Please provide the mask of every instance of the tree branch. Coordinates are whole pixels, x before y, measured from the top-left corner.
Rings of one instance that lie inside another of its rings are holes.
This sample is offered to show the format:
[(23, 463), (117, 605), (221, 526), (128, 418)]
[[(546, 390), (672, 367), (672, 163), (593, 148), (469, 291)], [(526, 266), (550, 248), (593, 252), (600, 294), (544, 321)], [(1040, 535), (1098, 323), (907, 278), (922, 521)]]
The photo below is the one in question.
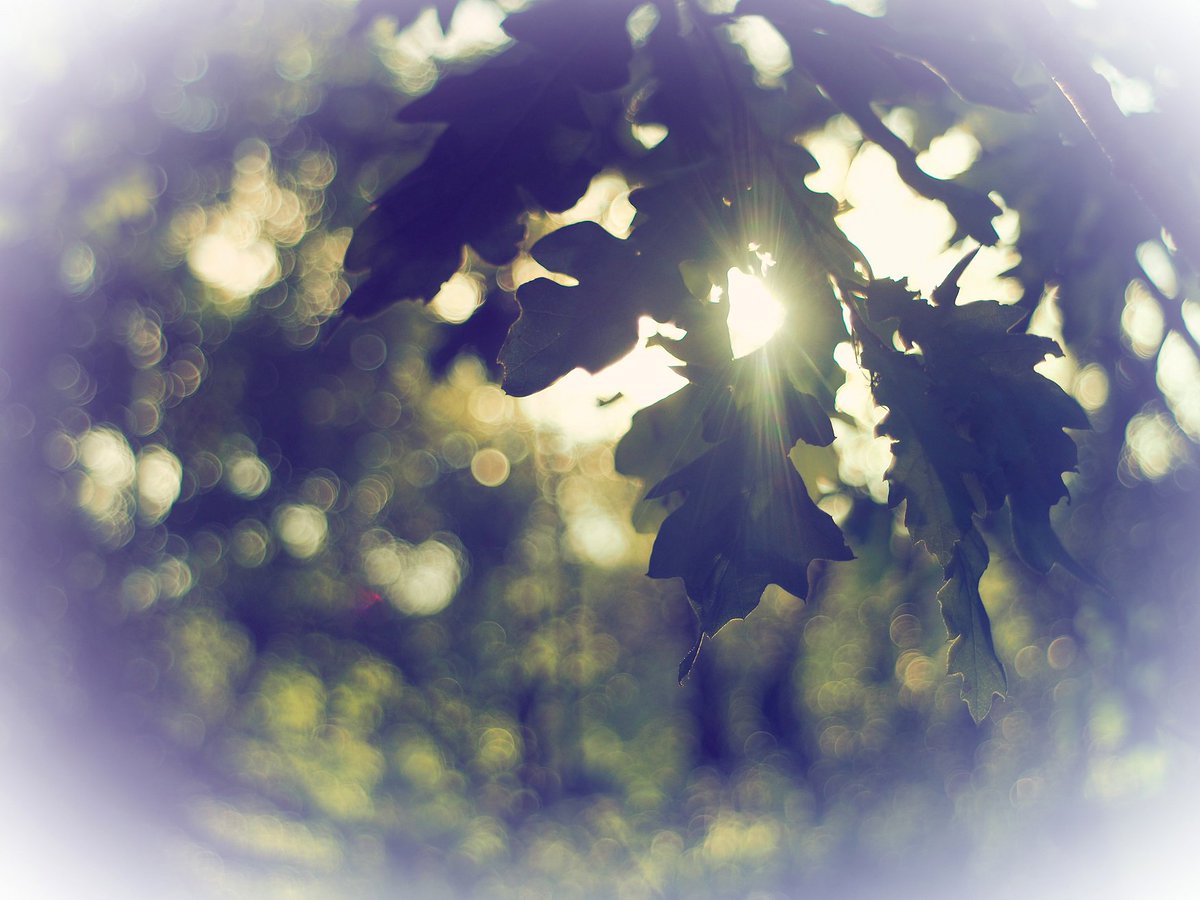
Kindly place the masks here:
[(1170, 234), (1180, 254), (1194, 270), (1200, 270), (1200, 199), (1182, 188), (1180, 180), (1162, 176), (1162, 165), (1151, 156), (1148, 143), (1138, 139), (1130, 122), (1117, 105), (1106, 80), (1096, 72), (1076, 45), (1062, 38), (1062, 27), (1040, 0), (1018, 0), (1012, 4), (1016, 21), (1030, 48), (1111, 163), (1114, 174), (1131, 186), (1145, 205)]

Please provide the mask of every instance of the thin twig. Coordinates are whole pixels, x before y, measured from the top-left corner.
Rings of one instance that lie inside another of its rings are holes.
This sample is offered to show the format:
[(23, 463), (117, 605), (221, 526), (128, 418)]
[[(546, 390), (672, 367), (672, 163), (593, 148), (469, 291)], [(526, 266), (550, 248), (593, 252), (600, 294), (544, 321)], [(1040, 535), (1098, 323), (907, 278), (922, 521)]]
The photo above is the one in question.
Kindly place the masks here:
[(1186, 188), (1181, 178), (1162, 177), (1163, 167), (1151, 156), (1148, 143), (1138, 139), (1130, 122), (1117, 105), (1106, 80), (1093, 69), (1076, 44), (1062, 38), (1062, 28), (1040, 0), (1014, 0), (1011, 6), (1015, 20), (1029, 47), (1110, 162), (1115, 175), (1130, 185), (1146, 206), (1170, 234), (1180, 254), (1194, 270), (1200, 270), (1200, 199)]

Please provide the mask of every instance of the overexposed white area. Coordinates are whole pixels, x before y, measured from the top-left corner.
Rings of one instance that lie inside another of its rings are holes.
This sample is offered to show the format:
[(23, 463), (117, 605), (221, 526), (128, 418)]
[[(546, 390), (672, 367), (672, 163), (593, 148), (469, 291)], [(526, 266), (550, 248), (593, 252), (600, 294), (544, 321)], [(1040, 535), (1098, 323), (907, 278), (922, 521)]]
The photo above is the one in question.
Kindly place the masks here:
[(174, 801), (193, 788), (185, 774), (167, 764), (152, 743), (138, 744), (115, 723), (104, 723), (104, 712), (85, 702), (84, 693), (61, 673), (63, 661), (53, 659), (54, 649), (15, 633), (16, 622), (0, 616), (0, 779), (0, 896), (17, 900), (147, 900), (164, 896), (195, 900), (216, 896), (212, 883), (197, 885), (194, 866), (208, 851), (189, 841), (169, 812)]
[(545, 390), (519, 401), (520, 411), (537, 425), (560, 431), (569, 439), (582, 443), (617, 439), (627, 430), (634, 413), (681, 388), (687, 381), (672, 368), (680, 363), (661, 347), (647, 345), (648, 339), (659, 331), (658, 324), (644, 316), (639, 322), (639, 342), (636, 348), (616, 363), (597, 373), (588, 373), (581, 369), (572, 371)]
[[(682, 364), (661, 346), (648, 346), (647, 341), (658, 332), (677, 339), (683, 332), (644, 317), (639, 321), (639, 345), (615, 364), (593, 375), (578, 368), (544, 391), (520, 401), (521, 411), (538, 425), (561, 431), (569, 438), (582, 443), (617, 439), (627, 430), (633, 414), (681, 388), (687, 381), (675, 370)], [(784, 309), (759, 278), (734, 269), (729, 271), (729, 327), (731, 343), (735, 358), (744, 356), (764, 345), (783, 323)]]

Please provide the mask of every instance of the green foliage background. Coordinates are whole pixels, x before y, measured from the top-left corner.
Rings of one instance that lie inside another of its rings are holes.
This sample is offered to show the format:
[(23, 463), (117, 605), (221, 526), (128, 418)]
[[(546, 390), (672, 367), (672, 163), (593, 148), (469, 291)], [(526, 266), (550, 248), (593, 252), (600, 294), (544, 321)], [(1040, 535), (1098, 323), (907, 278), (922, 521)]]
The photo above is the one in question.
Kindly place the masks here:
[[(6, 772), (37, 837), (43, 817), (68, 854), (94, 839), (117, 872), (187, 896), (394, 896), (400, 884), (413, 896), (925, 896), (1064, 875), (1114, 884), (1142, 823), (1180, 811), (1176, 787), (1196, 775), (1195, 680), (1197, 495), (1193, 275), (1159, 243), (1159, 225), (1061, 108), (1033, 89), (1035, 114), (1000, 112), (945, 92), (911, 102), (917, 146), (957, 124), (986, 148), (943, 201), (997, 191), (1019, 217), (1017, 277), (1029, 310), (1052, 279), (1074, 379), (1065, 385), (1090, 411), (1070, 507), (1054, 511), (1061, 540), (1109, 586), (1098, 592), (1057, 568), (1042, 577), (1019, 564), (1002, 513), (980, 523), (993, 552), (982, 586), (1009, 695), (976, 727), (945, 670), (946, 626), (934, 598), (943, 574), (863, 486), (830, 476), (824, 501), (838, 513), (857, 561), (817, 565), (807, 601), (771, 586), (753, 614), (708, 643), (686, 685), (675, 684), (675, 664), (696, 637), (682, 586), (645, 579), (652, 541), (630, 524), (640, 487), (617, 474), (613, 447), (533, 423), (470, 350), (493, 358), (514, 311), (493, 295), (465, 324), (451, 327), (442, 307), (403, 304), (318, 342), (320, 328), (349, 296), (342, 255), (372, 201), (428, 152), (429, 133), (395, 122), (396, 110), (464, 60), (437, 56), (434, 12), (377, 20), (339, 2), (283, 4), (240, 2), (218, 12), (172, 4), (51, 19), (46, 41), (8, 59), (0, 233), (3, 310), (4, 600), (0, 645), (7, 684)], [(1138, 119), (1144, 146), (1159, 148), (1181, 190), (1195, 188), (1187, 133), (1167, 132), (1198, 82), (1179, 42), (1119, 29), (1120, 10), (1054, 5), (1075, 39), (1133, 78), (1157, 85), (1158, 115)], [(114, 780), (111, 794), (63, 775), (82, 806), (101, 801), (121, 821), (155, 822), (152, 864), (51, 788), (58, 767)], [(1006, 47), (1002, 25), (950, 4), (896, 0), (888, 11), (903, 23), (942, 17), (947, 32)], [(529, 281), (518, 269), (472, 262), (457, 287), (481, 296), (486, 280)], [(832, 107), (818, 105), (809, 132), (848, 133)], [(454, 33), (501, 8), (477, 2), (454, 19)], [(529, 224), (539, 234), (567, 221), (546, 213)], [(1032, 67), (1016, 58), (1017, 83), (1036, 85)], [(811, 57), (838, 73), (847, 56)], [(468, 61), (499, 46), (457, 47)]]

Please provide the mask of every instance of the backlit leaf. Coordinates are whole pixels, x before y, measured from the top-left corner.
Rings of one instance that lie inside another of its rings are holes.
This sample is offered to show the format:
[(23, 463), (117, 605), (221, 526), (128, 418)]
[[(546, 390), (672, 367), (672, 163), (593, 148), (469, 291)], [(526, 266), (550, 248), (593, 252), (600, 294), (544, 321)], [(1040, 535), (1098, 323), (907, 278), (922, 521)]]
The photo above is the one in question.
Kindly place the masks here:
[[(759, 396), (760, 406), (737, 412), (738, 421), (731, 435), (682, 468), (662, 480), (647, 495), (650, 499), (680, 491), (685, 501), (662, 523), (650, 560), (648, 575), (657, 578), (681, 577), (701, 626), (698, 640), (681, 665), (680, 679), (688, 675), (702, 641), (734, 618), (744, 618), (757, 606), (765, 589), (774, 583), (802, 599), (809, 593), (808, 566), (815, 559), (846, 560), (853, 556), (835, 522), (811, 500), (805, 485), (787, 454), (798, 438), (820, 445), (833, 439), (827, 416), (815, 417), (816, 400), (800, 396), (788, 405), (782, 392), (792, 390), (787, 385), (778, 393)], [(786, 409), (772, 408), (764, 397), (784, 401)]]
[(977, 530), (971, 529), (956, 547), (949, 564), (945, 569), (946, 581), (937, 594), (949, 636), (948, 673), (962, 676), (962, 697), (966, 702), (972, 717), (978, 724), (988, 715), (995, 695), (1006, 696), (1007, 682), (1004, 670), (995, 653), (988, 617), (979, 592), (979, 581), (989, 562), (987, 547)]
[(595, 372), (617, 360), (635, 346), (638, 338), (638, 318), (644, 315), (669, 320), (676, 301), (687, 292), (677, 271), (654, 258), (641, 256), (633, 243), (615, 238), (596, 223), (582, 222), (551, 233), (534, 246), (532, 256), (548, 268), (571, 275), (580, 282), (576, 286), (565, 286), (544, 277), (522, 285), (517, 294), (522, 313), (509, 333), (500, 354), (506, 392), (522, 397), (544, 388), (577, 366)]
[(498, 266), (512, 260), (525, 233), (521, 218), (530, 197), (545, 210), (562, 211), (577, 202), (600, 167), (588, 157), (593, 144), (592, 123), (581, 104), (577, 88), (538, 57), (516, 48), (467, 74), (446, 76), (430, 92), (407, 105), (399, 115), (403, 121), (448, 123), (421, 165), (380, 197), (370, 216), (357, 228), (346, 255), (346, 268), (370, 271), (342, 306), (346, 315), (369, 317), (399, 300), (429, 300), (460, 266), (464, 244), (473, 247), (485, 260)]

